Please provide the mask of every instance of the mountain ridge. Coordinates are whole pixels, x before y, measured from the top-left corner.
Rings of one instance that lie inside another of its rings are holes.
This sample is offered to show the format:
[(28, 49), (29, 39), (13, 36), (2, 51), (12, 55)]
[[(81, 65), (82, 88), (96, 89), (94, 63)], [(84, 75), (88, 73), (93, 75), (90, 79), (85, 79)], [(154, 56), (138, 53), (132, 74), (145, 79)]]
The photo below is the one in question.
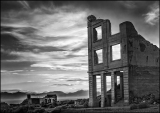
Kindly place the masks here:
[(22, 91), (12, 92), (7, 92), (7, 90), (3, 91), (1, 91), (1, 99), (16, 99), (17, 98), (18, 99), (23, 98), (27, 98), (27, 94), (31, 94), (31, 96), (35, 97), (33, 96), (43, 97), (49, 93), (51, 93), (55, 94), (59, 97), (72, 97), (72, 96), (76, 97), (80, 97), (84, 96), (88, 97), (88, 96), (89, 91), (87, 90), (80, 90), (73, 92), (66, 93), (62, 91), (52, 91), (40, 93), (32, 92), (22, 92), (24, 91), (20, 92)]

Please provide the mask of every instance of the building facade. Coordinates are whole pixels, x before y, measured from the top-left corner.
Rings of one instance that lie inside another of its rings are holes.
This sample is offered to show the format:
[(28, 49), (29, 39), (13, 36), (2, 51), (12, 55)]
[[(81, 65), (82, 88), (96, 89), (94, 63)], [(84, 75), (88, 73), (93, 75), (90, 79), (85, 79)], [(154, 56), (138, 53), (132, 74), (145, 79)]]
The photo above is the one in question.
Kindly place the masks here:
[(47, 94), (45, 97), (41, 98), (31, 98), (31, 96), (29, 93), (27, 96), (28, 104), (43, 104), (41, 103), (47, 104), (56, 103), (57, 101), (57, 95), (55, 94)]
[(57, 95), (53, 94), (47, 94), (44, 98), (44, 102), (45, 104), (50, 103), (56, 103), (57, 101)]
[[(130, 101), (131, 95), (141, 96), (149, 93), (153, 93), (158, 99), (159, 97), (159, 48), (143, 38), (141, 35), (139, 35), (132, 23), (128, 21), (124, 22), (119, 25), (120, 32), (116, 34), (111, 35), (111, 25), (110, 20), (96, 19), (96, 17), (91, 14), (88, 18), (88, 63), (89, 85), (89, 107), (97, 107), (98, 105), (96, 98), (97, 98), (97, 91), (96, 76), (101, 76), (101, 100), (100, 107), (106, 107), (110, 102), (112, 107), (121, 100), (124, 105), (129, 105)], [(106, 76), (111, 76), (111, 99), (109, 99), (106, 93)], [(119, 88), (117, 85), (117, 77), (119, 77), (120, 83)]]

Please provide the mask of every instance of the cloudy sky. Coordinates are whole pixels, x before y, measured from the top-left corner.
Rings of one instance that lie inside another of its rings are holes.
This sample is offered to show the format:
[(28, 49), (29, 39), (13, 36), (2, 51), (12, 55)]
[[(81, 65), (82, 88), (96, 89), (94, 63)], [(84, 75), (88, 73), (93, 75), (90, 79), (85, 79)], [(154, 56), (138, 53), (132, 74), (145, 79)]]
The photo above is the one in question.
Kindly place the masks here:
[(134, 25), (138, 32), (140, 34), (146, 39), (155, 45), (159, 46), (159, 1), (139, 1), (135, 2), (131, 1), (107, 1), (91, 1), (93, 2), (85, 1), (68, 1), (64, 2), (60, 1), (53, 2), (49, 1), (1, 1), (1, 90), (18, 90), (39, 92), (50, 91), (58, 91), (71, 92), (76, 91), (81, 89), (88, 90), (88, 76), (87, 71), (88, 67), (87, 54), (87, 16), (92, 14), (98, 18), (105, 19), (110, 19), (112, 27), (112, 34), (119, 33), (119, 24), (125, 21), (131, 21)]

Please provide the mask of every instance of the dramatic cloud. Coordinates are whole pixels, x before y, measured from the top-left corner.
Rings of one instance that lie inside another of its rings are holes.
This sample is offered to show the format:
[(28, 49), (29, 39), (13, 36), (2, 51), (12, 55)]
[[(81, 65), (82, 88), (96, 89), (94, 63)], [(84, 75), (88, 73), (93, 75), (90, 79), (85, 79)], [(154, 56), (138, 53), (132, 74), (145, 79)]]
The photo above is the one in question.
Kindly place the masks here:
[[(87, 49), (81, 49), (87, 46), (87, 33), (86, 22), (85, 22), (87, 15), (86, 11), (82, 10), (72, 10), (76, 7), (70, 6), (64, 6), (60, 7), (54, 7), (54, 10), (46, 7), (44, 12), (44, 7), (37, 8), (28, 10), (19, 11), (19, 13), (11, 12), (16, 14), (14, 14), (14, 19), (11, 18), (13, 15), (9, 15), (8, 22), (2, 18), (2, 26), (1, 32), (3, 35), (12, 36), (12, 38), (8, 39), (2, 38), (6, 40), (11, 40), (12, 44), (14, 39), (18, 41), (13, 43), (17, 44), (13, 47), (9, 47), (12, 51), (15, 47), (17, 49), (13, 51), (7, 53), (12, 56), (16, 56), (20, 59), (12, 60), (6, 60), (12, 62), (22, 62), (26, 61), (38, 62), (30, 66), (33, 67), (48, 67), (52, 69), (71, 70), (86, 70), (87, 65), (81, 66), (81, 64), (86, 62), (88, 62), (80, 59), (87, 59)], [(29, 9), (29, 4), (25, 1), (20, 2), (25, 8)], [(6, 48), (6, 44), (11, 45), (3, 42), (5, 50)], [(73, 66), (62, 66), (65, 65), (70, 65), (73, 61)], [(58, 61), (58, 59), (63, 59), (63, 61)], [(74, 62), (71, 58), (75, 57)], [(25, 16), (27, 18), (22, 18)]]
[(146, 23), (151, 24), (149, 25), (154, 25), (159, 23), (159, 5), (157, 1), (155, 4), (154, 4), (150, 7), (150, 11), (145, 15), (145, 19)]
[[(47, 1), (2, 1), (1, 5), (1, 72), (2, 90), (6, 89), (10, 90), (15, 89), (21, 89), (29, 91), (36, 91), (40, 92), (47, 91), (57, 91), (57, 90), (66, 92), (71, 91), (75, 91), (81, 89), (88, 90), (88, 76), (87, 72), (88, 68), (88, 51), (87, 16), (92, 14), (96, 16), (97, 18), (108, 19), (111, 21), (112, 34), (119, 32), (119, 23), (126, 21), (131, 21), (135, 26), (139, 34), (143, 34), (145, 38), (158, 46), (159, 28), (154, 26), (159, 22), (159, 7), (155, 1), (108, 1)], [(97, 78), (98, 89), (100, 86), (100, 78)], [(107, 84), (109, 88), (110, 79), (106, 79), (109, 80)]]

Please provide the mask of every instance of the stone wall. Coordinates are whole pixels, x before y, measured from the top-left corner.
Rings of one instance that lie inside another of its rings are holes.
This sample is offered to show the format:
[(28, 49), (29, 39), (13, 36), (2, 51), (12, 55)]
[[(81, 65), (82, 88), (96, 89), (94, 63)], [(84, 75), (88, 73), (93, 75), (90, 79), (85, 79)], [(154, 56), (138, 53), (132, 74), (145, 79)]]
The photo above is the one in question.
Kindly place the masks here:
[(129, 60), (129, 64), (133, 65), (144, 66), (159, 66), (159, 51), (160, 49), (156, 46), (152, 44), (148, 41), (144, 39), (141, 35), (137, 35), (135, 36), (131, 36), (127, 38), (129, 39), (128, 42), (129, 49), (128, 50)]
[(132, 36), (128, 37), (128, 59), (130, 70), (129, 76), (130, 90), (131, 91), (133, 92), (135, 96), (141, 96), (146, 95), (151, 93), (157, 96), (155, 97), (158, 98), (159, 98), (159, 51), (160, 49), (156, 46), (152, 44), (148, 41), (143, 38), (142, 36), (137, 34), (137, 35)]
[(141, 97), (141, 96), (150, 94), (151, 93), (155, 95), (157, 99), (158, 97), (159, 99), (159, 67), (148, 67), (150, 66), (142, 67), (134, 66), (130, 66), (129, 83), (130, 83), (129, 86), (130, 91), (132, 91), (135, 97), (136, 96)]
[[(96, 84), (96, 75), (101, 75), (101, 85), (104, 86), (105, 81), (103, 79), (104, 77), (100, 74), (109, 73), (110, 72), (112, 85), (111, 86), (111, 95), (112, 104), (116, 103), (115, 102), (115, 93), (116, 93), (114, 89), (115, 79), (115, 72), (118, 71), (123, 71), (123, 75), (124, 95), (124, 103), (128, 104), (130, 99), (129, 100), (130, 95), (129, 91), (131, 91), (137, 96), (141, 96), (146, 95), (150, 93), (153, 93), (158, 99), (159, 89), (159, 51), (160, 49), (146, 40), (140, 35), (138, 33), (131, 22), (127, 21), (120, 24), (119, 26), (120, 32), (116, 34), (112, 35), (111, 34), (111, 24), (109, 20), (98, 19), (97, 20), (95, 16), (92, 15), (88, 17), (88, 62), (89, 84), (89, 106), (91, 107), (95, 107), (97, 106), (96, 97), (96, 91), (97, 93)], [(121, 44), (121, 59), (116, 60), (112, 60), (112, 46), (116, 44)], [(103, 63), (98, 63), (97, 65), (97, 56), (94, 52), (100, 49), (102, 49)], [(97, 38), (97, 33), (94, 29), (101, 26), (102, 30), (102, 39), (96, 40)], [(104, 107), (104, 101), (105, 94), (103, 90), (106, 88), (102, 86), (102, 90), (101, 107)]]

